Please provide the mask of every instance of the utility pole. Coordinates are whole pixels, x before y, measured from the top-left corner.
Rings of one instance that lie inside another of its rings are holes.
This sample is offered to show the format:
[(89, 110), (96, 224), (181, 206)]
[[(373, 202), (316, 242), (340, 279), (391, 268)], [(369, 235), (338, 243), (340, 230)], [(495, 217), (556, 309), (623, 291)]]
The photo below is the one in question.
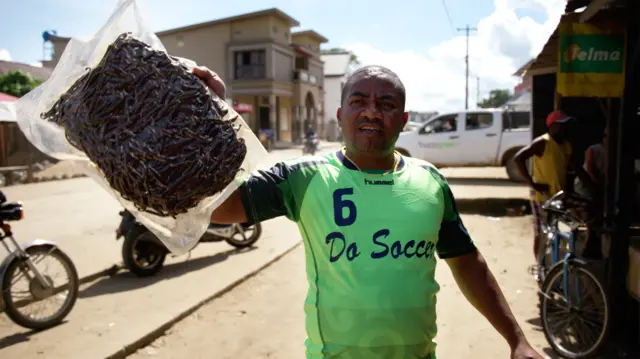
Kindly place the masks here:
[(465, 31), (466, 33), (466, 54), (465, 58), (466, 68), (466, 76), (465, 97), (465, 109), (468, 109), (469, 87), (469, 39), (470, 31), (477, 31), (477, 28), (472, 28), (468, 25), (464, 28), (459, 28), (456, 30), (461, 31)]
[(481, 99), (480, 98), (480, 77), (478, 76), (476, 76), (477, 80), (477, 100), (476, 102), (477, 104), (480, 103)]

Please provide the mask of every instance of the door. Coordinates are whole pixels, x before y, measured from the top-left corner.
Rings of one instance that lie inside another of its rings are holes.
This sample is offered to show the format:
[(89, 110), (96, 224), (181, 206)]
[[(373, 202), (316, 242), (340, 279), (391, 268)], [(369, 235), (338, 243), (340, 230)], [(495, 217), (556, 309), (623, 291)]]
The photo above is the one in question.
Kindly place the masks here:
[(269, 107), (265, 106), (261, 106), (259, 109), (259, 126), (260, 130), (264, 130), (269, 129), (271, 128), (270, 119), (270, 111)]
[(496, 159), (501, 137), (501, 122), (502, 120), (500, 112), (467, 112), (464, 116), (464, 127), (460, 134), (460, 147), (462, 151), (462, 164), (475, 165), (495, 165)]
[(460, 114), (446, 114), (435, 118), (429, 121), (419, 130), (418, 147), (418, 157), (432, 163), (437, 166), (451, 166), (456, 165), (460, 162), (459, 149), (459, 136)]

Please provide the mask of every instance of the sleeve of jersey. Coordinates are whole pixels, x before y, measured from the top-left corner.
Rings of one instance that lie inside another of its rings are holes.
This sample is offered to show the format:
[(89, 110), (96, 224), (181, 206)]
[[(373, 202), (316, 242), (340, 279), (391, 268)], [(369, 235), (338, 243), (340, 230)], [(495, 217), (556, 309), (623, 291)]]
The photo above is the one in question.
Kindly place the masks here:
[(444, 193), (445, 206), (443, 219), (439, 233), (439, 237), (436, 248), (439, 257), (443, 259), (453, 258), (459, 256), (471, 253), (476, 251), (476, 247), (472, 239), (464, 225), (458, 212), (453, 194), (447, 182), (442, 178), (441, 186)]
[(286, 163), (282, 162), (275, 165), (268, 170), (259, 170), (253, 173), (243, 185), (239, 188), (243, 205), (245, 209), (249, 224), (252, 224), (288, 214), (285, 195), (288, 184), (288, 177), (291, 171), (289, 166)]

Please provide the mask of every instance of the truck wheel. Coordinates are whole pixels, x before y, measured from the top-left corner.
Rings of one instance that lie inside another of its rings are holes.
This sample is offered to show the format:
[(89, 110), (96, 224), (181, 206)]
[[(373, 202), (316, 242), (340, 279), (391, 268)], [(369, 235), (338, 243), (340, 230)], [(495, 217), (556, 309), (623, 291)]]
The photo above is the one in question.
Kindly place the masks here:
[(514, 153), (510, 155), (506, 161), (505, 166), (506, 170), (509, 180), (513, 181), (514, 182), (525, 182), (525, 180), (518, 168), (518, 166), (515, 160), (515, 151)]

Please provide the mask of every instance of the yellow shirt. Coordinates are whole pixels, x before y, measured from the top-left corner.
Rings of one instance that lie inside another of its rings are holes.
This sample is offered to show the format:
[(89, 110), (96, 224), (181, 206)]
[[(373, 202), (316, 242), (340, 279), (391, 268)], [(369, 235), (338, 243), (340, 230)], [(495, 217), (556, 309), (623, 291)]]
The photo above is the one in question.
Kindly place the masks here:
[(559, 191), (565, 189), (567, 170), (571, 154), (572, 148), (568, 140), (561, 144), (552, 139), (549, 134), (545, 134), (539, 137), (545, 140), (545, 148), (541, 157), (533, 156), (533, 179), (535, 183), (547, 184), (549, 187), (549, 193), (543, 193), (535, 192), (532, 199), (538, 203), (542, 203)]

